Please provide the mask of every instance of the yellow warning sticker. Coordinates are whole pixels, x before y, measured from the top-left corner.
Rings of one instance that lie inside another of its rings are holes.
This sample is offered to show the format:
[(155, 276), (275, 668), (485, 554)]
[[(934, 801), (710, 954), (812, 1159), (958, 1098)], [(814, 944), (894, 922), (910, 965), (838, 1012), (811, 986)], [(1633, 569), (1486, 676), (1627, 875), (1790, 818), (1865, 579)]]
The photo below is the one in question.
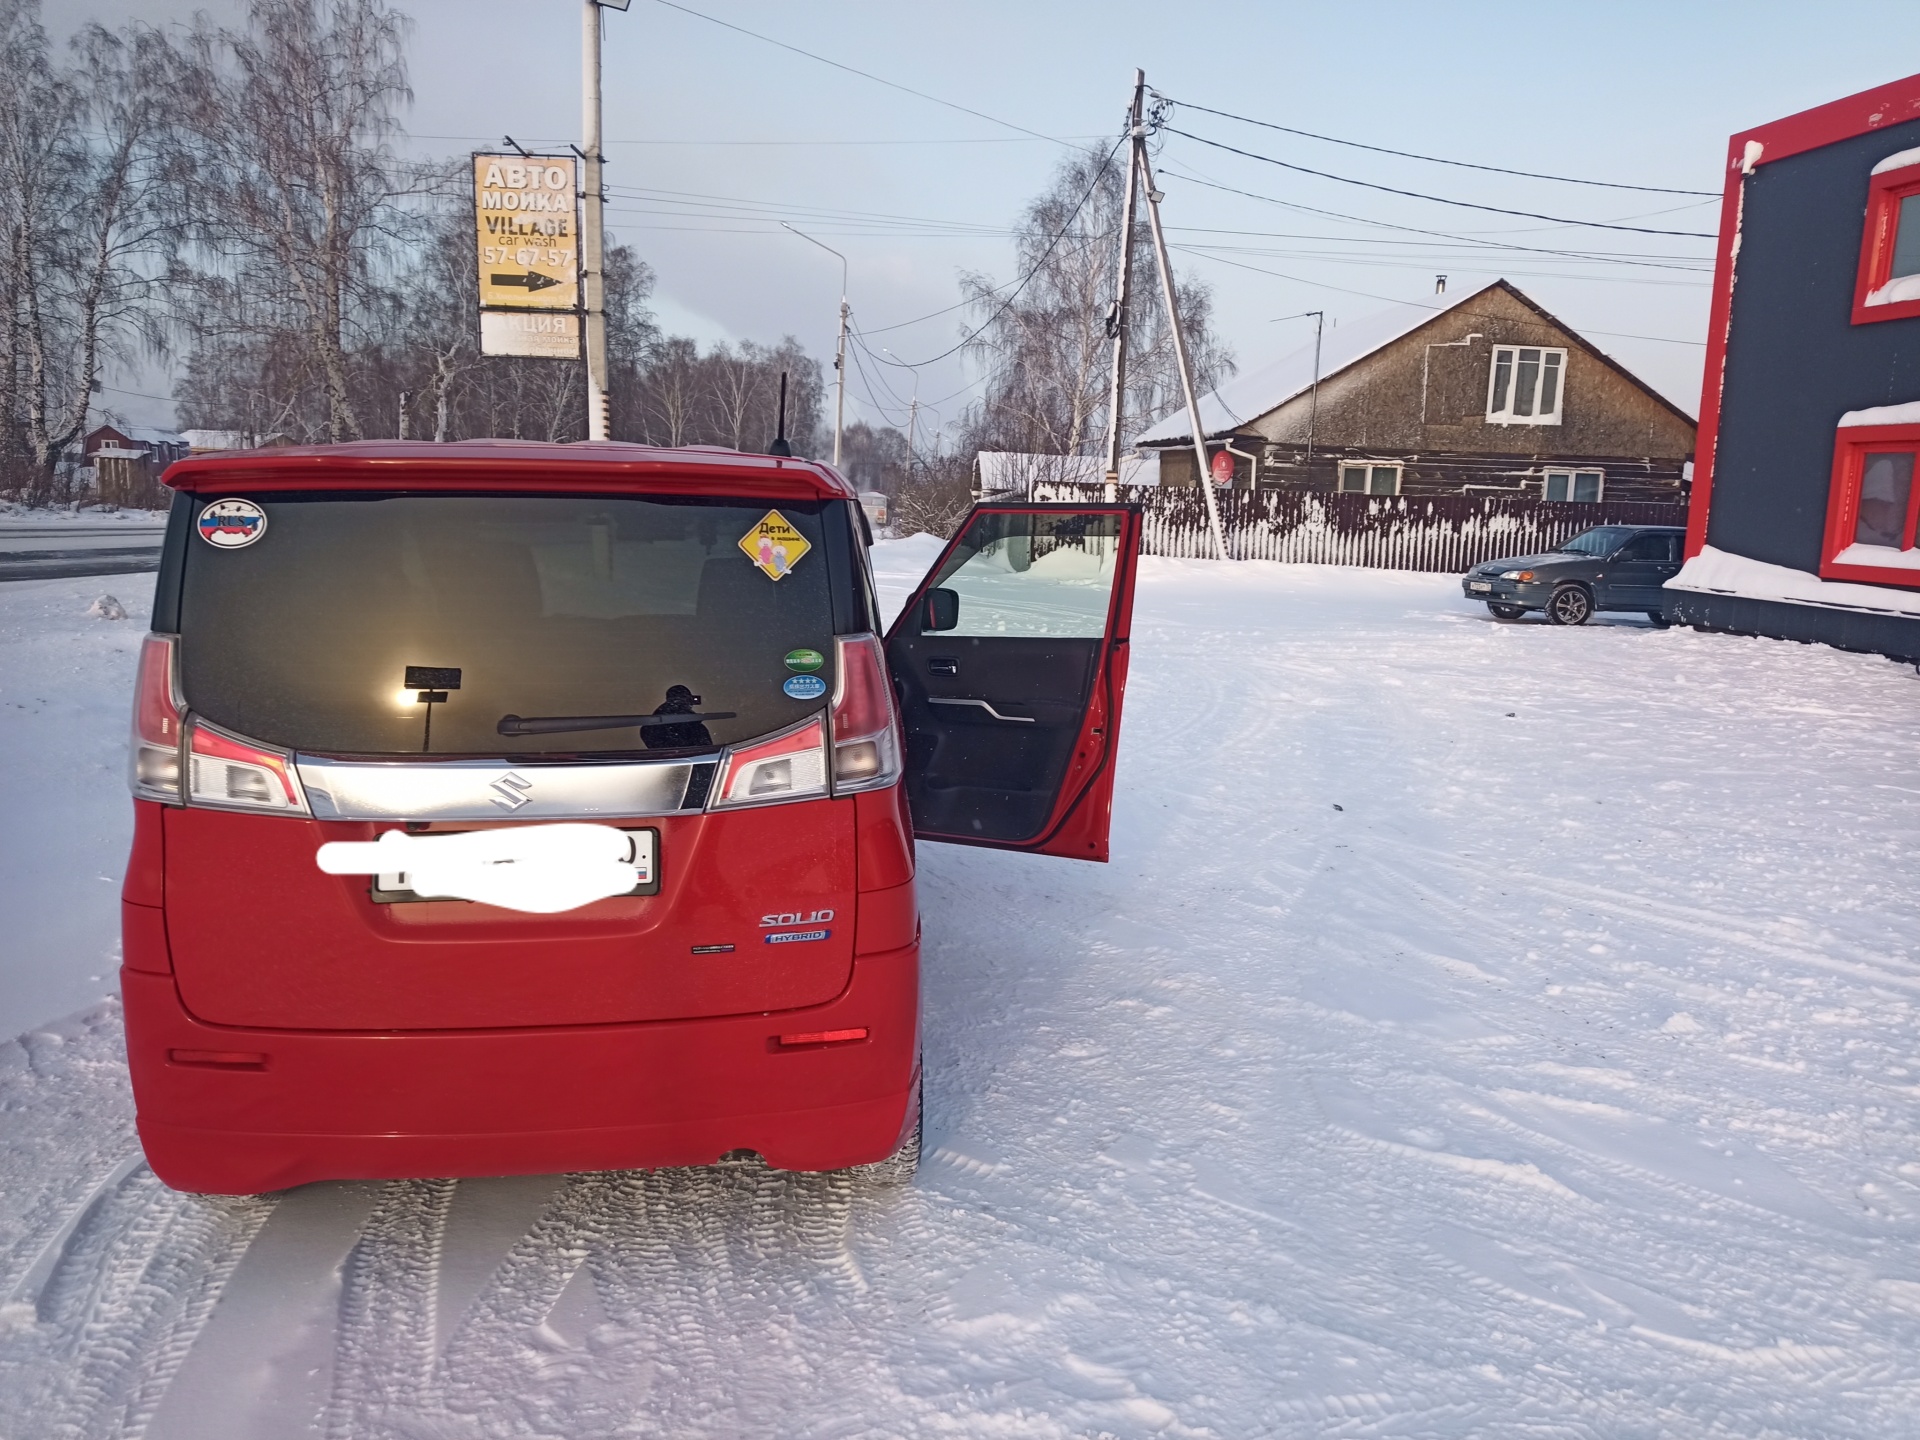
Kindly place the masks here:
[(775, 582), (787, 575), (812, 546), (778, 511), (770, 511), (738, 542), (740, 547), (760, 570)]

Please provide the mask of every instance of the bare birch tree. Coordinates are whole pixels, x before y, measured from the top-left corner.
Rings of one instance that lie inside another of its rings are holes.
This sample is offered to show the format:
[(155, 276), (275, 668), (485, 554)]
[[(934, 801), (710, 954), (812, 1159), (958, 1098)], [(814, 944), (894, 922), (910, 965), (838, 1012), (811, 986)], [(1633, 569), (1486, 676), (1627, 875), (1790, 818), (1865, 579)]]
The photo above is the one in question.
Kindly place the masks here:
[(7, 348), (0, 389), (7, 431), (9, 486), (38, 501), (54, 497), (59, 465), (84, 435), (103, 367), (159, 336), (152, 296), (168, 243), (156, 205), (166, 163), (165, 126), (158, 93), (146, 83), (146, 73), (161, 66), (166, 47), (157, 33), (136, 27), (118, 35), (90, 25), (75, 40), (72, 66), (56, 64), (40, 24), (38, 0), (0, 0), (0, 38), (9, 62), (0, 72), (0, 249), (6, 257), (0, 304), (4, 304)]
[(399, 160), (393, 149), (400, 107), (410, 100), (403, 46), (409, 22), (377, 0), (252, 0), (244, 29), (216, 28), (202, 15), (186, 36), (176, 95), (191, 164), (180, 217), (201, 262), (191, 273), (196, 333), (225, 343), (270, 332), (298, 335), (307, 355), (299, 373), (319, 380), (324, 413), (305, 417), (292, 405), (288, 416), (334, 441), (368, 434), (351, 371), (357, 331), (375, 310), (384, 269), (411, 235), (409, 204), (427, 188), (428, 178)]
[[(979, 273), (962, 276), (962, 292), (976, 319), (966, 345), (970, 358), (987, 370), (986, 392), (970, 419), (973, 447), (1061, 455), (1093, 453), (1105, 442), (1111, 341), (1106, 322), (1116, 290), (1120, 222), (1125, 200), (1125, 152), (1097, 146), (1063, 160), (1047, 190), (1030, 204), (1015, 229), (1015, 281), (1002, 285)], [(1126, 426), (1136, 432), (1178, 402), (1181, 394), (1173, 350), (1150, 249), (1143, 242), (1134, 251)], [(1178, 281), (1176, 293), (1197, 383), (1203, 392), (1231, 375), (1234, 362), (1211, 331), (1211, 291), (1197, 281)]]

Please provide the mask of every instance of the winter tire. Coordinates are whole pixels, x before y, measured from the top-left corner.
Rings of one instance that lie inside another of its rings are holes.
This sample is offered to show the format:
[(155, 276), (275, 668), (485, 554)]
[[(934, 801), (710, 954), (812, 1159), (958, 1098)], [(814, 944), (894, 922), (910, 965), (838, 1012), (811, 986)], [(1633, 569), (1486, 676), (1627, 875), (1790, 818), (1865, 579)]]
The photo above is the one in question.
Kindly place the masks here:
[(1670, 627), (1672, 622), (1663, 612), (1656, 610), (1648, 610), (1647, 617), (1656, 628), (1666, 629)]
[(1492, 602), (1488, 602), (1488, 609), (1494, 617), (1503, 620), (1516, 620), (1522, 617), (1526, 611), (1524, 606)]
[(1547, 618), (1551, 624), (1567, 626), (1585, 625), (1594, 614), (1593, 599), (1584, 587), (1570, 583), (1561, 585), (1553, 593), (1546, 607)]
[(903, 1187), (912, 1184), (920, 1159), (924, 1126), (924, 1084), (923, 1080), (916, 1092), (917, 1115), (913, 1128), (891, 1155), (880, 1161), (854, 1167), (852, 1172), (856, 1179), (870, 1185), (885, 1187)]

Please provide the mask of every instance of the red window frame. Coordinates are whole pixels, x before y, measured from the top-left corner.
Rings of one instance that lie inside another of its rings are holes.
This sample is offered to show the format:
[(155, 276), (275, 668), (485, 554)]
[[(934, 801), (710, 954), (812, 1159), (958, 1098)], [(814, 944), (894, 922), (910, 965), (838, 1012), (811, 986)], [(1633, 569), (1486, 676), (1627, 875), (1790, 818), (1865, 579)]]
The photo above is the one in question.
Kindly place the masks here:
[(1904, 453), (1916, 455), (1915, 468), (1903, 524), (1903, 553), (1916, 555), (1916, 530), (1920, 525), (1920, 422), (1888, 425), (1842, 427), (1837, 432), (1825, 538), (1819, 572), (1823, 578), (1920, 589), (1920, 568), (1887, 567), (1838, 562), (1835, 558), (1853, 544), (1857, 530), (1861, 483), (1867, 457), (1879, 453)]
[(1867, 207), (1853, 303), (1852, 323), (1862, 324), (1920, 316), (1920, 299), (1873, 305), (1867, 305), (1867, 296), (1889, 282), (1901, 201), (1920, 193), (1920, 162), (1870, 176)]

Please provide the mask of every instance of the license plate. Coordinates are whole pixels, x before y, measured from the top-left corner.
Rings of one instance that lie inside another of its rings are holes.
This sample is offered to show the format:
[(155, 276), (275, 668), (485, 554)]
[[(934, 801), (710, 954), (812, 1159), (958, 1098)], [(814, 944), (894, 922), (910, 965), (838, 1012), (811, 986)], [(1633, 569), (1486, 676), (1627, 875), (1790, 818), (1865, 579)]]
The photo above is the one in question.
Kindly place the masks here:
[[(639, 878), (636, 887), (624, 894), (636, 896), (653, 895), (659, 893), (658, 854), (658, 831), (651, 828), (622, 828), (625, 833), (635, 838), (634, 865)], [(375, 903), (387, 904), (429, 901), (440, 897), (422, 896), (413, 890), (409, 876), (404, 872), (381, 873), (374, 877), (370, 895)], [(441, 901), (441, 903), (468, 903), (461, 901)]]
[(1468, 587), (1470, 590), (1478, 592), (1488, 592), (1493, 588), (1491, 582), (1481, 581), (1470, 581)]

